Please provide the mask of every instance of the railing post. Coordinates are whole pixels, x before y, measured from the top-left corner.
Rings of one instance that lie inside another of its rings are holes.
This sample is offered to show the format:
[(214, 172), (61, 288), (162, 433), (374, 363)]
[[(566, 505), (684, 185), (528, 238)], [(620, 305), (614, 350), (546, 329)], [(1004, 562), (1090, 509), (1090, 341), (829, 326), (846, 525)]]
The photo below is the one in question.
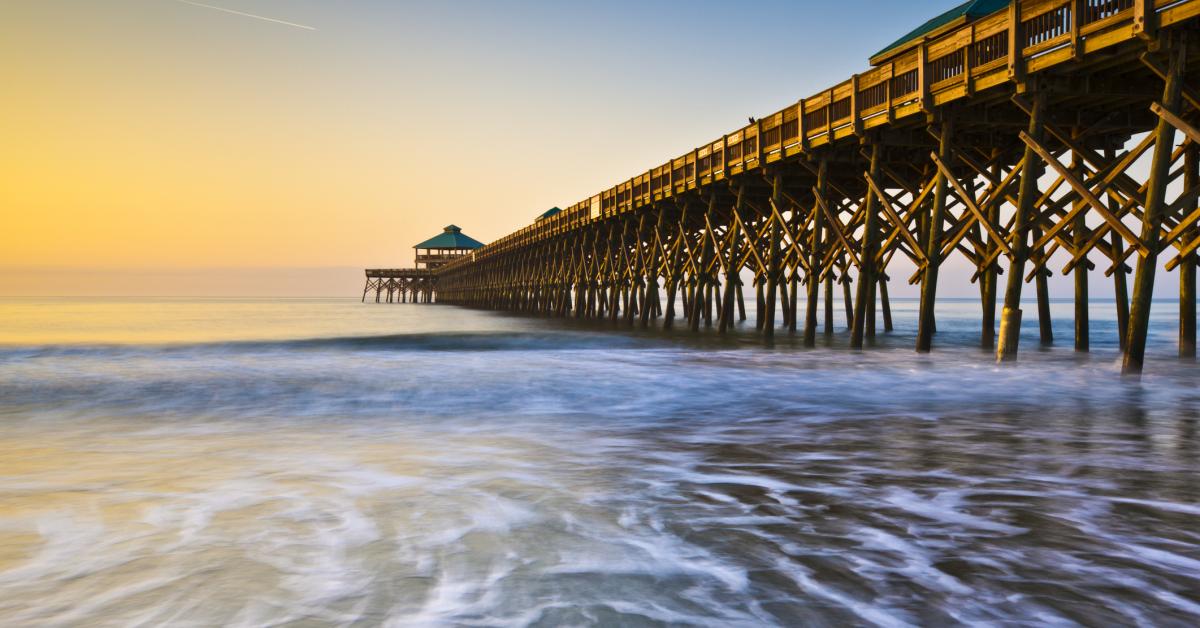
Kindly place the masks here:
[(1154, 7), (1154, 0), (1134, 0), (1134, 17), (1133, 30), (1134, 34), (1143, 39), (1148, 40), (1153, 39), (1156, 34), (1157, 28), (1157, 17)]
[(729, 163), (728, 142), (728, 133), (722, 136), (722, 175), (728, 180), (728, 167)]
[(803, 98), (798, 101), (798, 120), (797, 125), (799, 136), (801, 151), (807, 153), (809, 149), (807, 134), (807, 129), (805, 124), (806, 110), (805, 100)]
[(933, 103), (931, 102), (929, 70), (928, 65), (928, 54), (926, 45), (923, 41), (918, 48), (918, 77), (919, 89), (918, 96), (921, 109), (926, 112), (931, 112)]
[(1072, 57), (1077, 60), (1081, 58), (1083, 51), (1081, 33), (1083, 14), (1086, 4), (1085, 0), (1072, 0), (1070, 5), (1071, 25), (1071, 41)]
[(832, 143), (833, 118), (834, 112), (833, 108), (834, 98), (834, 92), (833, 88), (830, 88), (827, 93), (826, 114), (826, 133), (828, 142)]
[(963, 68), (962, 72), (963, 82), (967, 94), (971, 96), (974, 92), (973, 79), (971, 75), (971, 70), (974, 65), (976, 34), (976, 25), (972, 24), (970, 27), (970, 36), (962, 52), (962, 58)]
[(850, 98), (851, 110), (851, 116), (853, 133), (857, 136), (861, 136), (863, 131), (861, 119), (859, 113), (859, 94), (860, 74), (853, 74), (851, 78), (851, 94)]
[[(761, 170), (764, 166), (764, 159), (765, 155), (763, 143), (763, 128), (762, 119), (758, 118), (756, 121), (756, 163)], [(743, 133), (743, 144), (744, 146), (745, 138)]]
[(895, 63), (891, 62), (888, 66), (889, 69), (886, 75), (885, 86), (886, 114), (886, 118), (889, 123), (894, 122), (893, 101), (893, 85), (895, 77)]
[(1009, 79), (1018, 83), (1023, 83), (1025, 79), (1025, 66), (1023, 54), (1024, 40), (1022, 31), (1021, 0), (1014, 0), (1009, 4), (1008, 21), (1008, 60), (1007, 71)]

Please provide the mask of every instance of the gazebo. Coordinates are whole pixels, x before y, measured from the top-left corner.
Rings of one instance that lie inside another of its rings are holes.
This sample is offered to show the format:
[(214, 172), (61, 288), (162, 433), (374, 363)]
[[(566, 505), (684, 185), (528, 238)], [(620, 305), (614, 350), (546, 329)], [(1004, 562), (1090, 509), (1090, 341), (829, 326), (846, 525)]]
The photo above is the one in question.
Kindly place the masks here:
[(415, 254), (415, 261), (418, 268), (422, 266), (429, 269), (434, 269), (452, 261), (484, 246), (484, 244), (462, 233), (461, 228), (452, 224), (445, 227), (442, 233), (437, 235), (414, 246)]
[(391, 303), (433, 303), (436, 299), (437, 268), (484, 246), (482, 243), (464, 234), (457, 225), (447, 225), (441, 234), (415, 245), (415, 264), (413, 268), (366, 268), (366, 283), (362, 297), (364, 303), (370, 291), (375, 291), (375, 301)]

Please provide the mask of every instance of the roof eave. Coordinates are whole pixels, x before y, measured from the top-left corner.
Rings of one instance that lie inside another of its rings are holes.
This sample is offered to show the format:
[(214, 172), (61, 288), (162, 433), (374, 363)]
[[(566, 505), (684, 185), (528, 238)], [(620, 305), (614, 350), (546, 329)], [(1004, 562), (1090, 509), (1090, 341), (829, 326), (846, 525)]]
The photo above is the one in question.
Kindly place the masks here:
[(920, 37), (911, 40), (905, 43), (879, 53), (869, 59), (869, 63), (873, 66), (879, 66), (917, 47), (924, 42), (936, 39), (966, 24), (971, 18), (965, 13), (953, 20), (936, 28)]

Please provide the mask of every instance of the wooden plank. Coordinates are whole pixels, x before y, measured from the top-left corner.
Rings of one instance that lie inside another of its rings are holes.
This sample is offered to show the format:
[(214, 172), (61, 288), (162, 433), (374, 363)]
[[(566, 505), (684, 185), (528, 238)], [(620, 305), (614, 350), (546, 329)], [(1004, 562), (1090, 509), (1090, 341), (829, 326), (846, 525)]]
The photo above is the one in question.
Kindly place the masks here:
[(1200, 130), (1191, 125), (1163, 107), (1158, 102), (1154, 102), (1150, 107), (1151, 111), (1164, 120), (1183, 133), (1194, 143), (1200, 144)]

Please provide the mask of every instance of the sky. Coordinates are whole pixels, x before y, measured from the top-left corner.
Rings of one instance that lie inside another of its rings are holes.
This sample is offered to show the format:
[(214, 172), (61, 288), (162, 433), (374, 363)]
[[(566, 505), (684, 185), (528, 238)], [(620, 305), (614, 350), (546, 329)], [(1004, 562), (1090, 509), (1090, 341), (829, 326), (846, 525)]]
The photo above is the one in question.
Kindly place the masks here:
[(0, 1), (0, 73), (6, 85), (0, 104), (0, 212), (0, 294), (352, 295), (360, 289), (363, 267), (408, 265), (412, 246), (452, 222), (485, 243), (511, 232), (551, 206), (567, 206), (744, 124), (747, 116), (768, 114), (866, 69), (869, 54), (956, 1), (894, 2), (877, 0), (733, 2), (664, 1), (420, 2), (389, 0), (8, 0)]

